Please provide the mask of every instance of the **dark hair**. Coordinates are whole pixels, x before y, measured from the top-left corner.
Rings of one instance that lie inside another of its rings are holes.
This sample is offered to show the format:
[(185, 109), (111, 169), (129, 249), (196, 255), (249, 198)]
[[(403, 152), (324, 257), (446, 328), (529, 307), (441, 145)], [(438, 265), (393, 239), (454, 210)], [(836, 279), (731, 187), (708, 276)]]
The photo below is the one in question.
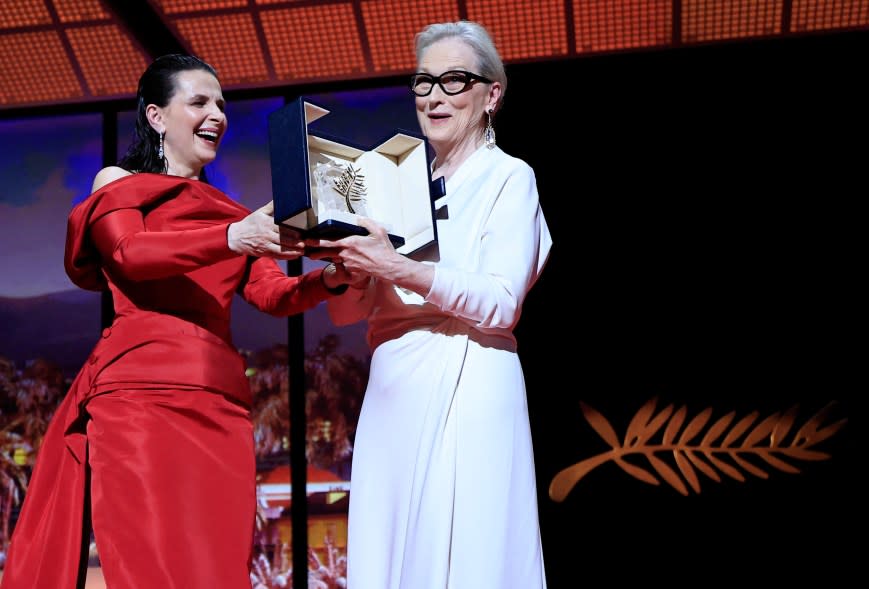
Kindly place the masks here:
[[(167, 173), (167, 163), (165, 158), (158, 158), (159, 135), (148, 122), (146, 111), (147, 105), (152, 104), (163, 107), (168, 104), (176, 91), (176, 76), (182, 71), (201, 70), (211, 74), (217, 79), (217, 73), (213, 67), (198, 57), (181, 54), (168, 54), (155, 59), (140, 77), (137, 93), (137, 113), (134, 137), (124, 156), (118, 161), (118, 166), (132, 172)], [(204, 168), (198, 178), (202, 181), (206, 181)]]

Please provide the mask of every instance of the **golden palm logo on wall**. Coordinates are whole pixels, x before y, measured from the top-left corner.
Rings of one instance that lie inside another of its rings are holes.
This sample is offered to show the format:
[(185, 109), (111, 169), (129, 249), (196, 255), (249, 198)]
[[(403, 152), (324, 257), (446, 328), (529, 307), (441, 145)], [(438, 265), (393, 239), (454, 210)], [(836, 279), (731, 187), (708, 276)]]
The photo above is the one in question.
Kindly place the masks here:
[[(741, 482), (746, 481), (743, 472), (767, 480), (768, 472), (746, 459), (753, 456), (780, 471), (796, 474), (801, 471), (786, 460), (820, 461), (830, 458), (829, 454), (811, 448), (833, 435), (847, 422), (846, 418), (824, 426), (835, 403), (828, 404), (793, 432), (797, 414), (797, 405), (784, 412), (777, 412), (758, 422), (759, 412), (754, 411), (735, 422), (736, 412), (730, 412), (716, 420), (698, 440), (712, 417), (712, 408), (700, 412), (683, 427), (688, 416), (684, 405), (675, 411), (671, 404), (655, 414), (657, 399), (652, 397), (632, 418), (622, 442), (606, 417), (586, 404), (580, 401), (583, 416), (611, 449), (561, 470), (552, 480), (549, 489), (550, 498), (562, 502), (580, 479), (601, 464), (612, 461), (629, 474), (643, 482), (659, 486), (660, 481), (655, 474), (684, 496), (690, 494), (686, 482), (695, 493), (701, 492), (699, 472), (716, 482), (721, 482), (720, 473)], [(639, 455), (646, 459), (651, 469), (636, 465), (624, 459), (631, 455)], [(672, 455), (675, 468), (658, 456)], [(659, 440), (654, 437), (664, 428)]]

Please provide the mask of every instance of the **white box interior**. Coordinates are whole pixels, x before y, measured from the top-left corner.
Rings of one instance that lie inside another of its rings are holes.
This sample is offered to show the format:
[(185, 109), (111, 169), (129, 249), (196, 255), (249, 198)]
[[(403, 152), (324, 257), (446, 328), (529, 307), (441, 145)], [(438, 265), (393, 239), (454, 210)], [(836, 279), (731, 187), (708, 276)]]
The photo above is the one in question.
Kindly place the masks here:
[[(318, 203), (311, 170), (315, 164), (330, 161), (341, 166), (350, 164), (362, 173), (366, 190), (364, 205), (367, 216), (382, 225), (390, 233), (404, 239), (405, 243), (395, 250), (407, 255), (435, 240), (435, 234), (432, 213), (426, 145), (421, 138), (398, 132), (368, 152), (311, 134), (307, 134), (307, 147), (310, 166), (308, 179), (311, 184), (312, 205), (309, 209), (287, 219), (283, 223), (288, 226), (304, 230), (312, 229), (325, 222), (332, 220), (358, 225), (358, 215), (345, 210), (326, 209)], [(328, 113), (325, 109), (305, 103), (306, 118), (308, 123)]]

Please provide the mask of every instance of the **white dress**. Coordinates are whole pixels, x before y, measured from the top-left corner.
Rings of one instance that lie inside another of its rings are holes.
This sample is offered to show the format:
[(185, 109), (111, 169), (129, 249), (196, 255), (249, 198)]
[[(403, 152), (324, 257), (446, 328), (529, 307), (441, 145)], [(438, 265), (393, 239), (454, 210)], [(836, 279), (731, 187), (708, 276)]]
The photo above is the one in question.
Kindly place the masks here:
[(512, 331), (519, 318), (523, 301), (545, 265), (552, 241), (539, 203), (534, 171), (524, 162), (496, 149), (480, 148), (470, 156), (446, 183), (446, 196), (436, 201), (439, 254), (433, 286), (425, 298), (384, 283), (328, 300), (331, 318), (338, 326), (368, 318), (368, 341), (373, 349), (369, 378), (356, 433), (352, 467), (348, 531), (348, 589), (541, 589), (546, 587), (538, 518), (536, 484), (524, 378)]

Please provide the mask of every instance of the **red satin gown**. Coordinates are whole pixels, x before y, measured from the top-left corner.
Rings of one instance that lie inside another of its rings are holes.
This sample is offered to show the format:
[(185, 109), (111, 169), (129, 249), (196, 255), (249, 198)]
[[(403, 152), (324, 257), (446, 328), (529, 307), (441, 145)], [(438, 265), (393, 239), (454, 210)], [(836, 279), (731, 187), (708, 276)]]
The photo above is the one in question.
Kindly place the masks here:
[(97, 344), (53, 418), (39, 454), (8, 553), (1, 589), (72, 589), (83, 581), (82, 566), (87, 540), (83, 523), (88, 476), (94, 532), (106, 582), (109, 589), (250, 589), (249, 566), (255, 520), (255, 462), (250, 409), (252, 400), (243, 359), (232, 344), (229, 330), (231, 301), (236, 292), (261, 311), (280, 317), (308, 310), (329, 296), (320, 279), (320, 270), (289, 278), (273, 260), (241, 257), (227, 249), (227, 226), (250, 212), (207, 183), (144, 172), (111, 182), (74, 208), (69, 217), (65, 262), (70, 279), (83, 289), (111, 289), (117, 316)]

